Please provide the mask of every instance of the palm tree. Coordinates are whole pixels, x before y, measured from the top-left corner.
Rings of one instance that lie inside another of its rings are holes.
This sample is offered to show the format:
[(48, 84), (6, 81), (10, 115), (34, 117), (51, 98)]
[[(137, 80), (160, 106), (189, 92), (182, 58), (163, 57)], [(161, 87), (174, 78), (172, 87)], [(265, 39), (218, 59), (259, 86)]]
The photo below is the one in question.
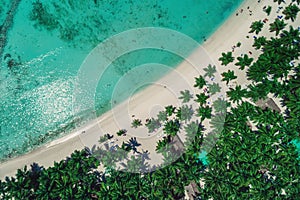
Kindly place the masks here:
[[(277, 179), (284, 176), (289, 173), (288, 171), (295, 168), (288, 163), (294, 162), (288, 159), (280, 160), (284, 158), (282, 153), (277, 153), (274, 149), (274, 141), (276, 141), (276, 137), (272, 138), (271, 135), (281, 135), (281, 133), (274, 134), (276, 132), (261, 127), (266, 130), (258, 131), (258, 134), (253, 132), (248, 129), (244, 130), (240, 129), (240, 130), (234, 129), (238, 133), (232, 134), (224, 134), (219, 140), (216, 147), (211, 150), (207, 156), (210, 162), (208, 168), (203, 174), (203, 178), (205, 181), (205, 189), (201, 195), (207, 194), (206, 199), (212, 198), (217, 199), (228, 199), (224, 193), (225, 190), (229, 190), (231, 194), (236, 194), (236, 197), (231, 196), (231, 198), (239, 198), (242, 196), (253, 195), (253, 197), (261, 199), (275, 199), (277, 195), (274, 191), (281, 191), (282, 188), (286, 188), (283, 183), (275, 182), (273, 178), (270, 183), (268, 179), (264, 179), (262, 175), (257, 172), (264, 166), (270, 170), (271, 179), (274, 175)], [(277, 173), (278, 169), (274, 170), (273, 166), (281, 166), (282, 163), (288, 164), (285, 168), (289, 168), (289, 170), (282, 170), (282, 173)], [(224, 182), (234, 184), (234, 187), (228, 188), (229, 187), (223, 188)], [(266, 156), (270, 159), (271, 163), (265, 161)], [(273, 121), (272, 124), (277, 124), (278, 122), (270, 117)], [(282, 182), (291, 182), (291, 179), (286, 179)], [(246, 186), (249, 186), (249, 182), (252, 186), (250, 191)], [(289, 152), (291, 151), (286, 149), (282, 152)], [(218, 190), (215, 192), (206, 192), (207, 190), (212, 191)], [(250, 192), (254, 189), (259, 192)], [(296, 190), (291, 193), (297, 194)], [(296, 159), (299, 156), (295, 156)]]
[[(99, 166), (99, 162), (96, 158), (91, 156), (84, 150), (80, 151), (75, 151), (68, 160), (63, 160), (59, 162), (60, 163), (55, 162), (53, 167), (51, 167), (46, 170), (44, 170), (38, 180), (40, 184), (39, 188), (34, 192), (37, 196), (33, 199), (71, 199), (78, 198), (82, 199), (86, 198), (95, 199), (90, 196), (96, 191), (94, 190), (99, 190), (100, 179), (99, 174), (94, 170)], [(72, 185), (72, 187), (69, 186)]]
[(194, 85), (194, 87), (199, 87), (197, 88), (201, 89), (205, 86), (203, 85), (206, 85), (206, 82), (204, 78), (200, 75), (198, 78), (195, 78), (195, 82), (196, 82)]
[(277, 37), (277, 35), (278, 35), (280, 31), (284, 29), (286, 25), (283, 20), (279, 20), (277, 17), (274, 22), (270, 24), (270, 29), (269, 27), (270, 32), (275, 32)]
[(239, 69), (244, 70), (246, 66), (250, 66), (253, 60), (254, 60), (253, 58), (249, 58), (247, 54), (245, 54), (244, 57), (239, 57), (237, 58), (238, 62), (234, 65), (239, 66), (240, 66)]
[(285, 16), (285, 18), (286, 20), (291, 19), (293, 23), (297, 16), (297, 14), (300, 10), (298, 6), (294, 4), (290, 4), (289, 6), (285, 7), (285, 8), (283, 12), (283, 13)]
[(256, 21), (252, 23), (250, 27), (252, 29), (248, 32), (251, 33), (255, 32), (255, 34), (258, 34), (262, 29), (264, 25), (264, 23), (260, 20), (258, 21)]
[(186, 125), (184, 129), (188, 138), (194, 138), (195, 136), (199, 136), (203, 135), (201, 134), (204, 129), (202, 125), (197, 121), (194, 121)]
[(234, 61), (234, 57), (232, 56), (232, 52), (230, 52), (224, 53), (223, 51), (222, 55), (223, 56), (219, 58), (219, 61), (221, 61), (221, 65), (225, 65), (225, 66)]
[(35, 196), (34, 195), (31, 181), (29, 175), (30, 172), (28, 171), (26, 165), (23, 170), (18, 169), (15, 177), (10, 177), (12, 178), (7, 177), (6, 176), (5, 181), (2, 186), (4, 189), (4, 191), (0, 191), (1, 192), (0, 194), (5, 194), (3, 195), (7, 197), (7, 199), (21, 199), (25, 197), (27, 197), (33, 199), (34, 199)]
[[(271, 37), (267, 42), (265, 46), (263, 47), (263, 51), (264, 53), (259, 56), (264, 56), (265, 58), (269, 54), (273, 54), (278, 53), (278, 54), (282, 52), (279, 51), (282, 51), (283, 47), (282, 49), (282, 42), (281, 40), (277, 38)], [(281, 36), (283, 36), (282, 34)], [(265, 53), (269, 53), (267, 54)]]
[(228, 71), (221, 74), (223, 78), (222, 77), (222, 81), (226, 81), (226, 85), (228, 85), (229, 81), (236, 79), (237, 77), (234, 73), (234, 71), (228, 70)]
[(266, 12), (268, 16), (270, 15), (272, 8), (273, 7), (269, 6), (264, 10)]
[(163, 122), (167, 120), (168, 119), (168, 115), (166, 111), (159, 111), (158, 115), (157, 116), (158, 120), (161, 122)]
[(168, 121), (166, 124), (165, 124), (163, 129), (166, 134), (172, 136), (176, 136), (181, 126), (179, 120), (177, 119), (173, 120)]
[[(149, 168), (149, 164), (145, 162), (145, 160), (140, 156), (133, 156), (133, 155), (129, 158), (127, 158), (127, 162), (125, 164), (124, 162), (120, 164), (129, 172), (138, 172), (142, 173), (143, 172)], [(128, 196), (132, 197), (134, 199), (140, 199), (140, 193), (138, 193), (134, 192), (138, 189), (137, 185), (126, 191), (130, 194)], [(137, 176), (137, 180), (139, 177), (138, 175), (134, 175), (132, 176)], [(128, 181), (133, 179), (131, 176)], [(118, 197), (117, 199), (119, 199)]]
[(212, 109), (208, 106), (204, 107), (199, 107), (198, 110), (198, 116), (202, 118), (200, 118), (202, 122), (204, 119), (211, 119), (212, 113)]
[(282, 99), (285, 94), (289, 89), (286, 83), (281, 83), (277, 80), (276, 79), (273, 81), (269, 81), (270, 89), (270, 94), (271, 92), (274, 96), (274, 97)]
[(182, 121), (186, 121), (184, 122), (190, 121), (194, 113), (194, 111), (191, 105), (190, 106), (184, 105), (178, 109), (176, 114), (177, 118), (181, 120)]
[(282, 100), (282, 104), (287, 107), (287, 115), (290, 122), (294, 118), (297, 123), (296, 124), (298, 127), (300, 123), (297, 122), (298, 120), (299, 122), (300, 104), (300, 83), (299, 79), (300, 75), (299, 71), (292, 75), (289, 81), (288, 86), (289, 89), (286, 91), (284, 96)]
[(212, 84), (208, 84), (207, 86), (210, 94), (213, 95), (221, 91), (221, 88), (218, 83), (214, 83)]
[(163, 139), (158, 141), (156, 147), (156, 151), (159, 153), (161, 153), (168, 145), (171, 141), (170, 137), (163, 137)]
[(242, 99), (243, 96), (244, 98), (247, 92), (246, 89), (242, 89), (241, 86), (242, 85), (236, 85), (235, 89), (231, 88), (228, 88), (231, 90), (226, 92), (230, 100), (234, 102), (235, 104), (235, 102), (239, 103)]
[(102, 136), (101, 135), (98, 141), (100, 143), (102, 143), (114, 137), (112, 136), (114, 135), (111, 135), (107, 133), (108, 134), (106, 134)]
[(246, 97), (249, 98), (250, 98), (255, 102), (259, 100), (260, 99), (265, 99), (269, 93), (271, 89), (269, 86), (271, 85), (269, 84), (263, 83), (259, 83), (255, 85), (254, 84), (250, 84), (248, 87), (249, 91), (247, 91)]
[(225, 114), (219, 114), (212, 116), (212, 118), (210, 122), (211, 128), (213, 128), (215, 133), (219, 133), (220, 134), (224, 128), (225, 118)]
[(121, 147), (121, 149), (127, 152), (131, 151), (132, 149), (131, 144), (130, 146), (127, 142), (126, 144), (123, 140)]
[(178, 98), (183, 100), (183, 103), (186, 103), (190, 101), (190, 100), (193, 96), (190, 92), (189, 90), (183, 90), (185, 91), (180, 91), (180, 92), (182, 96), (181, 96)]
[[(250, 80), (257, 82), (260, 82), (267, 78), (266, 70), (267, 70), (268, 65), (266, 65), (267, 62), (257, 62), (255, 63), (249, 67), (247, 73), (246, 71), (247, 77), (247, 79)], [(264, 68), (260, 67), (263, 66), (264, 66)]]
[(176, 107), (172, 106), (174, 105), (170, 105), (165, 107), (165, 111), (169, 117), (170, 116), (171, 116), (175, 113)]
[(161, 127), (161, 124), (159, 120), (157, 119), (152, 118), (147, 120), (146, 121), (145, 125), (148, 129), (148, 132), (151, 133), (155, 131), (156, 130)]
[[(252, 79), (257, 82), (261, 82), (268, 79), (286, 78), (288, 74), (288, 71), (293, 67), (288, 64), (293, 59), (296, 52), (293, 49), (295, 48), (286, 47), (282, 45), (283, 42), (281, 38), (271, 38), (271, 40), (267, 43), (269, 44), (264, 47), (264, 53), (260, 55), (257, 61), (250, 66), (247, 72), (248, 79), (251, 76)], [(263, 66), (265, 67), (260, 67)]]
[(0, 196), (4, 199), (8, 199), (9, 198), (6, 193), (7, 189), (6, 190), (7, 184), (8, 183), (1, 180), (0, 181)]
[(254, 40), (254, 44), (251, 46), (255, 47), (256, 50), (260, 49), (262, 47), (267, 44), (267, 38), (264, 36), (260, 36), (262, 37), (259, 37), (255, 39)]
[(255, 112), (256, 106), (251, 103), (244, 101), (246, 102), (243, 102), (239, 105), (237, 109), (238, 109), (238, 112), (243, 113), (247, 113), (247, 114), (249, 117), (250, 119), (251, 117)]
[(222, 114), (226, 113), (227, 109), (227, 107), (231, 106), (229, 105), (231, 104), (223, 99), (219, 98), (213, 102), (213, 107), (215, 112), (218, 113), (224, 113)]
[(118, 136), (122, 136), (123, 135), (124, 136), (126, 134), (127, 130), (126, 129), (122, 129), (120, 130), (116, 133)]
[(196, 94), (197, 99), (195, 101), (199, 103), (200, 105), (201, 106), (206, 103), (206, 100), (210, 97), (207, 96), (203, 93), (199, 94)]
[(140, 119), (134, 119), (131, 124), (131, 127), (136, 128), (143, 125), (142, 124), (142, 123)]
[[(282, 116), (278, 113), (269, 109), (261, 110), (263, 109), (257, 108), (256, 107), (256, 111), (252, 119), (253, 119), (253, 121), (261, 125), (266, 124), (264, 125), (269, 125), (274, 123), (275, 122), (280, 121), (280, 119)], [(269, 134), (271, 134), (268, 129)]]
[[(280, 33), (281, 41), (282, 43), (286, 45), (290, 46), (291, 44), (296, 47), (298, 46), (300, 40), (299, 31), (298, 29), (294, 29), (291, 25), (288, 31), (287, 30), (283, 30), (281, 34)], [(291, 54), (291, 56), (294, 55), (296, 54)], [(293, 57), (292, 58), (293, 60)]]
[(216, 72), (216, 66), (214, 65), (213, 67), (210, 63), (207, 67), (207, 68), (202, 69), (206, 72), (204, 76), (204, 77), (208, 76), (210, 78), (214, 77), (214, 75)]
[(186, 152), (188, 155), (192, 155), (194, 157), (193, 161), (195, 159), (198, 164), (199, 162), (198, 158), (199, 158), (195, 152), (199, 152), (204, 149), (202, 147), (202, 143), (204, 136), (202, 134), (199, 136), (191, 136), (191, 137), (186, 139), (185, 145), (187, 146)]

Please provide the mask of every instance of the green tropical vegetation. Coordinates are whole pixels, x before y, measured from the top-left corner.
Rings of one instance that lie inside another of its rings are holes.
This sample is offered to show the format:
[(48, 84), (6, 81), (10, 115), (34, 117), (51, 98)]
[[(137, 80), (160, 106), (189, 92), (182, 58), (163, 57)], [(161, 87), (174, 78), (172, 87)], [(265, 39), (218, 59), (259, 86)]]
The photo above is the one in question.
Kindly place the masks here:
[(220, 113), (224, 113), (222, 114), (226, 113), (227, 109), (227, 107), (231, 106), (230, 105), (230, 103), (221, 98), (217, 98), (219, 99), (213, 101), (213, 107), (215, 111), (215, 112)]
[(201, 94), (196, 94), (197, 99), (195, 101), (199, 103), (201, 107), (204, 103), (205, 105), (207, 101), (207, 99), (210, 97), (206, 95), (203, 93), (199, 93)]
[(178, 119), (174, 119), (176, 120), (171, 120), (166, 122), (166, 124), (165, 124), (163, 129), (166, 134), (172, 136), (176, 136), (181, 126), (181, 125)]
[(108, 134), (104, 134), (106, 135), (101, 136), (98, 141), (100, 143), (106, 142), (108, 140), (113, 138), (115, 136)]
[(175, 113), (176, 109), (176, 107), (172, 105), (169, 105), (165, 107), (165, 112), (167, 113), (167, 117), (168, 115), (169, 117), (173, 115)]
[(280, 20), (276, 18), (274, 22), (270, 24), (270, 29), (269, 27), (270, 32), (274, 32), (276, 33), (276, 37), (279, 33), (279, 32), (285, 28), (286, 24), (284, 21), (285, 20)]
[[(295, 27), (288, 25), (285, 20), (295, 21), (297, 16), (295, 7), (299, 5), (299, 0), (293, 0), (291, 4), (285, 5), (283, 12), (287, 17), (281, 20), (275, 19), (269, 27), (263, 27), (271, 33), (271, 37), (261, 36), (253, 40), (253, 45), (258, 56), (252, 59), (247, 56), (237, 57), (238, 63), (247, 77), (248, 83), (237, 84), (232, 88), (227, 86), (229, 82), (238, 78), (231, 69), (235, 66), (234, 56), (231, 52), (223, 53), (219, 60), (221, 65), (225, 65), (222, 77), (228, 98), (224, 99), (219, 96), (211, 105), (207, 105), (208, 96), (200, 92), (206, 84), (211, 91), (204, 77), (212, 77), (213, 67), (206, 69), (206, 75), (195, 78), (195, 95), (187, 90), (181, 92), (181, 99), (185, 104), (181, 106), (169, 105), (159, 112), (156, 118), (147, 119), (145, 124), (150, 134), (159, 131), (163, 132), (163, 137), (159, 139), (155, 147), (157, 152), (163, 155), (166, 166), (162, 167), (150, 165), (149, 154), (134, 137), (123, 143), (120, 148), (106, 146), (106, 150), (86, 148), (80, 151), (76, 151), (60, 162), (55, 162), (52, 167), (46, 168), (36, 163), (18, 170), (14, 177), (8, 177), (0, 181), (0, 198), (5, 199), (185, 199), (185, 186), (194, 186), (194, 199), (214, 199), (218, 200), (229, 199), (246, 199), (253, 200), (286, 199), (295, 200), (299, 199), (300, 189), (300, 157), (294, 142), (300, 141), (300, 66), (299, 62), (300, 50), (300, 31)], [(187, 138), (184, 144), (184, 152), (180, 153), (171, 146), (179, 137), (179, 132), (185, 132)], [(269, 98), (276, 99), (282, 112), (269, 105), (264, 107), (255, 103), (259, 100), (265, 100)], [(126, 163), (122, 161), (122, 165), (134, 173), (117, 170), (113, 164), (125, 158)], [(114, 136), (107, 134), (99, 140), (104, 143)], [(205, 148), (207, 163), (198, 157)], [(126, 129), (121, 129), (115, 134), (123, 137), (126, 133)], [(198, 102), (197, 108), (192, 107), (188, 102)], [(97, 170), (101, 164), (105, 166), (103, 171)], [(210, 127), (204, 127), (206, 120), (210, 122)], [(209, 91), (213, 98), (218, 93)], [(282, 0), (275, 0), (279, 4), (286, 2)], [(142, 122), (136, 121), (137, 125)], [(177, 159), (173, 160), (176, 155)]]
[(214, 82), (215, 83), (209, 84), (207, 86), (210, 94), (213, 95), (220, 92), (221, 90), (221, 88), (219, 84)]
[(264, 24), (261, 20), (257, 21), (256, 21), (252, 23), (250, 27), (252, 29), (248, 32), (251, 33), (255, 32), (255, 34), (259, 34), (257, 33), (261, 32), (262, 28), (263, 28)]
[(212, 108), (208, 106), (204, 106), (206, 107), (199, 107), (197, 111), (197, 116), (200, 117), (200, 121), (204, 121), (204, 119), (210, 119), (212, 115)]
[(147, 119), (145, 125), (148, 129), (148, 132), (151, 133), (155, 131), (156, 130), (161, 127), (161, 123), (158, 119), (150, 118), (152, 119)]
[(257, 51), (259, 49), (266, 44), (267, 40), (267, 38), (263, 36), (259, 37), (254, 40), (253, 48), (254, 46)]
[(230, 63), (234, 61), (234, 57), (232, 56), (232, 52), (230, 52), (224, 53), (223, 51), (222, 55), (223, 56), (219, 58), (219, 61), (221, 61), (221, 65), (225, 65), (226, 66)]
[(214, 64), (213, 67), (210, 63), (207, 67), (207, 68), (202, 69), (205, 71), (204, 77), (208, 77), (211, 78), (215, 76), (214, 74), (216, 73), (216, 67)]
[(163, 122), (167, 120), (168, 119), (168, 115), (166, 111), (159, 111), (159, 114), (158, 112), (157, 117), (159, 122)]
[(269, 6), (264, 10), (266, 12), (268, 16), (269, 16), (272, 10), (272, 8), (273, 7)]
[(190, 121), (194, 113), (194, 111), (192, 107), (193, 106), (184, 105), (181, 107), (179, 107), (176, 113), (176, 117), (182, 121), (186, 121), (184, 122)]
[(222, 81), (226, 81), (226, 84), (230, 83), (228, 82), (235, 79), (237, 79), (237, 77), (234, 73), (234, 71), (230, 70), (228, 70), (228, 71), (221, 74), (223, 78), (222, 77)]
[(131, 124), (131, 127), (136, 128), (142, 126), (142, 121), (139, 119), (134, 119)]
[(239, 66), (239, 69), (244, 70), (246, 66), (250, 66), (253, 60), (254, 60), (253, 58), (249, 58), (247, 54), (246, 54), (242, 57), (237, 57), (238, 62), (234, 65)]
[(195, 78), (195, 82), (194, 87), (199, 87), (197, 88), (202, 89), (206, 84), (206, 82), (204, 78), (202, 78), (204, 77), (200, 75), (198, 78)]
[(242, 85), (236, 85), (235, 88), (229, 88), (229, 91), (226, 92), (228, 97), (230, 98), (228, 99), (234, 103), (238, 103), (242, 101), (242, 98), (246, 96), (246, 89), (242, 89), (241, 86)]
[(124, 136), (126, 134), (127, 130), (126, 129), (123, 129), (119, 130), (116, 134), (119, 136)]
[(297, 15), (300, 10), (298, 6), (294, 4), (289, 4), (291, 5), (287, 6), (283, 12), (283, 13), (285, 16), (285, 18), (286, 20), (291, 19), (291, 21), (295, 22), (293, 21), (295, 20)]
[(180, 94), (183, 95), (178, 98), (183, 100), (181, 101), (184, 103), (185, 103), (189, 102), (192, 98), (193, 96), (190, 92), (189, 90), (183, 90), (185, 91), (180, 91)]

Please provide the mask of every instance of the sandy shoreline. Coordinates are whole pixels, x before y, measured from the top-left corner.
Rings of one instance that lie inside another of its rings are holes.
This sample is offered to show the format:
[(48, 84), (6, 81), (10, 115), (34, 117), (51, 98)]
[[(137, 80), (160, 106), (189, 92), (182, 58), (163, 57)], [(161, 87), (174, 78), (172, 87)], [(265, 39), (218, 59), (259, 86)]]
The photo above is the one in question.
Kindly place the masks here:
[[(144, 149), (153, 150), (156, 145), (152, 143), (160, 136), (156, 135), (147, 136), (144, 129), (130, 129), (130, 124), (134, 114), (136, 118), (144, 120), (151, 117), (164, 107), (171, 104), (179, 106), (180, 102), (177, 98), (181, 90), (188, 89), (193, 90), (194, 77), (198, 76), (201, 69), (196, 69), (185, 61), (174, 70), (159, 80), (153, 85), (134, 95), (122, 103), (116, 106), (113, 110), (109, 111), (76, 131), (64, 137), (49, 143), (42, 147), (27, 154), (0, 164), (0, 180), (7, 176), (11, 176), (15, 174), (16, 170), (34, 162), (46, 167), (53, 165), (53, 161), (59, 161), (70, 155), (74, 150), (84, 148), (84, 146), (91, 146), (96, 143), (100, 136), (106, 133), (113, 133), (122, 128), (129, 129), (130, 134), (122, 139), (126, 140), (132, 137), (136, 136)], [(259, 3), (253, 0), (245, 0), (242, 4), (218, 29), (215, 33), (208, 38), (201, 48), (195, 50), (190, 57), (197, 63), (201, 63), (201, 67), (205, 67), (210, 63), (216, 65), (219, 74), (229, 69), (220, 65), (218, 59), (223, 51), (230, 51), (232, 46), (240, 41), (243, 45), (234, 52), (234, 56), (236, 57), (252, 48), (253, 34), (249, 34), (249, 39), (244, 36), (247, 35), (250, 26), (253, 21), (260, 19), (268, 18), (272, 20), (276, 17), (276, 8), (279, 6), (271, 1), (263, 2)], [(261, 9), (267, 4), (273, 4), (272, 16), (267, 16)], [(238, 83), (244, 83), (246, 81), (244, 76), (238, 76)], [(235, 68), (235, 74), (241, 74), (236, 67)], [(205, 57), (204, 51), (210, 56)], [(249, 14), (251, 9), (252, 15)], [(237, 17), (235, 13), (239, 13)], [(177, 80), (181, 77), (181, 81)], [(248, 5), (251, 8), (247, 9)]]

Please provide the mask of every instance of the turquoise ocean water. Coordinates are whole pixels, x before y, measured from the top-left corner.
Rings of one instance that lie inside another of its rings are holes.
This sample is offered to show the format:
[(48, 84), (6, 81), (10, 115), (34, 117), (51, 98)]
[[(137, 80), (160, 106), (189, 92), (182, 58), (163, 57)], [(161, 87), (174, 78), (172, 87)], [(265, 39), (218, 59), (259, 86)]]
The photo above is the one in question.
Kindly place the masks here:
[[(73, 113), (72, 106), (72, 95), (74, 87), (74, 79), (81, 64), (91, 50), (102, 41), (114, 35), (130, 29), (145, 27), (162, 27), (172, 29), (188, 35), (200, 43), (215, 31), (240, 4), (243, 0), (216, 0), (212, 1), (196, 0), (173, 1), (169, 0), (148, 0), (144, 1), (132, 0), (113, 1), (107, 0), (42, 0), (38, 1), (24, 0), (0, 0), (0, 19), (2, 43), (1, 48), (0, 89), (0, 160), (21, 154), (30, 150), (35, 147), (69, 132), (79, 124), (89, 120), (86, 113)], [(170, 53), (152, 49), (145, 49), (138, 51), (131, 52), (118, 58), (108, 70), (105, 79), (98, 85), (95, 99), (97, 116), (112, 108), (111, 107), (112, 89), (119, 79), (127, 72), (137, 66), (146, 63), (159, 63), (174, 67), (181, 61), (179, 57)], [(157, 69), (148, 79), (155, 81), (167, 71)], [(129, 83), (124, 89), (124, 93), (135, 85)]]

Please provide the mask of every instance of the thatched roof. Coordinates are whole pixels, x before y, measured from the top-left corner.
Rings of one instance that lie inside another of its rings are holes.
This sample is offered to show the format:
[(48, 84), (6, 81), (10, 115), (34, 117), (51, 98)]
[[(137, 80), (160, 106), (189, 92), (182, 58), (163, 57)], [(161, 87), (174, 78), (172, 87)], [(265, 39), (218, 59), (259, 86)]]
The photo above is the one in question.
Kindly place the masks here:
[(281, 112), (280, 108), (275, 102), (272, 98), (269, 98), (265, 100), (261, 99), (254, 103), (258, 106), (263, 109), (268, 108), (272, 110), (274, 110), (278, 112)]
[(197, 184), (193, 181), (187, 186), (185, 186), (186, 196), (187, 194), (186, 198), (193, 200), (196, 195), (196, 193), (199, 193), (199, 191), (197, 187)]
[(177, 152), (178, 151), (183, 152), (184, 150), (184, 144), (178, 135), (174, 136), (172, 140), (173, 146)]

